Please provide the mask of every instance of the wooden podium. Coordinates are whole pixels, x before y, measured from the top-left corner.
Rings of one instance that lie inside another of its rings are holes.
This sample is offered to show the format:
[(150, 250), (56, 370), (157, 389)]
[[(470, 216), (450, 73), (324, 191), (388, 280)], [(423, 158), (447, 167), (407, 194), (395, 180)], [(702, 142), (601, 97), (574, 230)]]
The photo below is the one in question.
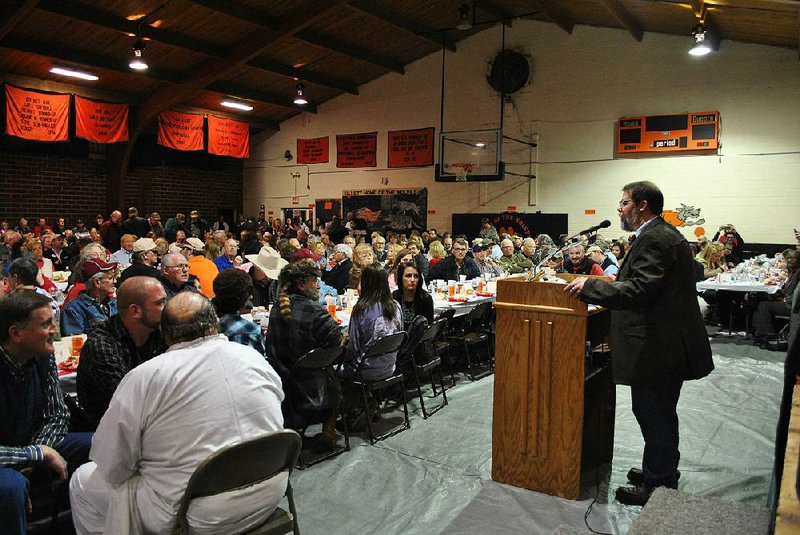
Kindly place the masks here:
[[(581, 473), (612, 460), (615, 404), (615, 388), (611, 379), (611, 369), (593, 366), (585, 357), (588, 343), (590, 349), (606, 341), (610, 316), (607, 310), (588, 311), (587, 304), (565, 295), (563, 283), (527, 282), (522, 278), (510, 278), (498, 281), (495, 307), (497, 311), (495, 383), (494, 388), (492, 456), (492, 478), (496, 481), (570, 499), (579, 498)], [(571, 279), (575, 276), (559, 274), (560, 278)]]

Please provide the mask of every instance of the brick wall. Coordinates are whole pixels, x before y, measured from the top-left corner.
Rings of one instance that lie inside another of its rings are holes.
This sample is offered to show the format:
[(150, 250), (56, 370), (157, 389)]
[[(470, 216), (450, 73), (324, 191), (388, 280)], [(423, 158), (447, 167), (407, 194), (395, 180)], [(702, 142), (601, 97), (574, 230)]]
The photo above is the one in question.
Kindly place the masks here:
[[(109, 217), (105, 206), (106, 186), (106, 174), (105, 161), (59, 155), (29, 153), (0, 150), (0, 218), (8, 219), (14, 227), (20, 217), (26, 217), (32, 227), (39, 216), (46, 217), (51, 224), (58, 217), (64, 216), (72, 227), (78, 218), (84, 218), (89, 224), (97, 213)], [(179, 211), (187, 213), (195, 208), (210, 222), (216, 218), (217, 210), (223, 208), (242, 208), (243, 162), (226, 158), (212, 169), (166, 165), (140, 166), (130, 171), (125, 186), (125, 205), (119, 208), (124, 213), (129, 205), (137, 206), (141, 214), (158, 211), (164, 221)]]

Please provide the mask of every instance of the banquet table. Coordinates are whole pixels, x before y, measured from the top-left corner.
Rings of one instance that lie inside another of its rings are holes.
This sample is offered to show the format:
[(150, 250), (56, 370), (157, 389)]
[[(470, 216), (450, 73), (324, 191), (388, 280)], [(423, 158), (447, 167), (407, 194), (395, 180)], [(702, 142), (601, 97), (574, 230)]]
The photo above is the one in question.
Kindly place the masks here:
[(79, 338), (84, 343), (86, 339), (86, 334), (62, 337), (62, 339), (54, 342), (56, 364), (58, 368), (59, 382), (63, 392), (68, 395), (76, 395), (76, 381), (77, 373), (75, 369), (65, 367), (67, 359), (71, 356), (71, 351), (73, 342), (73, 338)]
[(765, 293), (769, 295), (777, 293), (780, 287), (777, 285), (767, 285), (759, 282), (751, 281), (718, 282), (713, 279), (710, 279), (696, 283), (697, 291), (718, 290), (748, 293)]

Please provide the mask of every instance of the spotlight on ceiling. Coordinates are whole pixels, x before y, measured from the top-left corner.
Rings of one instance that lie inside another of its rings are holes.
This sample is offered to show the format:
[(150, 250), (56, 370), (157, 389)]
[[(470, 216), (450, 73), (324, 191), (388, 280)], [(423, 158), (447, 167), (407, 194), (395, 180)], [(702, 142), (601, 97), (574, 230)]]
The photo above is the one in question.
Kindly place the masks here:
[(463, 31), (472, 29), (472, 24), (469, 18), (469, 16), (471, 9), (467, 3), (463, 3), (459, 8), (460, 19), (456, 29)]
[(130, 68), (135, 70), (142, 71), (148, 69), (148, 64), (144, 60), (143, 56), (143, 52), (145, 48), (145, 44), (141, 39), (137, 39), (133, 46), (133, 58), (129, 64)]
[(712, 52), (712, 48), (711, 44), (707, 38), (705, 25), (701, 24), (698, 24), (693, 31), (693, 44), (688, 53), (694, 56), (704, 56)]
[(296, 93), (295, 97), (293, 101), (295, 105), (304, 105), (308, 103), (308, 102), (304, 95), (304, 86), (302, 83), (298, 83), (296, 87)]
[(96, 81), (100, 78), (98, 76), (88, 73), (67, 68), (59, 67), (54, 67), (50, 69), (51, 74), (52, 73), (68, 77), (78, 78), (79, 79), (91, 81)]
[(243, 111), (251, 111), (254, 109), (253, 106), (240, 102), (229, 100), (221, 100), (221, 105), (225, 107), (236, 109)]
[(287, 162), (292, 160), (293, 158), (293, 154), (292, 156), (291, 150), (287, 149), (288, 150), (285, 150), (283, 158), (287, 161)]

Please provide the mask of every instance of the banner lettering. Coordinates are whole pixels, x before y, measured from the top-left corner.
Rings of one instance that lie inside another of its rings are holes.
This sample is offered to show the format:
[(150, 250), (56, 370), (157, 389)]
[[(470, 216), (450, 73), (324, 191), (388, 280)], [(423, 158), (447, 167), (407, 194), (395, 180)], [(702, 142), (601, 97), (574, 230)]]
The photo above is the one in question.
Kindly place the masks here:
[(299, 164), (316, 164), (329, 162), (329, 136), (311, 139), (297, 139), (297, 160)]
[(69, 95), (53, 94), (44, 93), (22, 89), (6, 84), (6, 130), (7, 134), (30, 140), (50, 142), (68, 141), (69, 119)]
[(230, 119), (220, 118), (210, 115), (208, 117), (208, 152), (212, 154), (223, 156), (231, 156), (237, 158), (249, 158), (249, 126), (247, 123)]
[(349, 168), (376, 167), (377, 132), (370, 133), (336, 135), (337, 153), (336, 168)]
[(395, 168), (425, 166), (433, 165), (434, 143), (434, 127), (420, 129), (396, 131), (388, 131), (388, 168)]
[(159, 113), (158, 138), (158, 144), (173, 149), (187, 151), (203, 150), (203, 116), (198, 114), (189, 114), (167, 111)]
[(128, 141), (128, 128), (129, 104), (124, 104), (100, 102), (75, 95), (76, 136), (97, 143), (112, 143)]

